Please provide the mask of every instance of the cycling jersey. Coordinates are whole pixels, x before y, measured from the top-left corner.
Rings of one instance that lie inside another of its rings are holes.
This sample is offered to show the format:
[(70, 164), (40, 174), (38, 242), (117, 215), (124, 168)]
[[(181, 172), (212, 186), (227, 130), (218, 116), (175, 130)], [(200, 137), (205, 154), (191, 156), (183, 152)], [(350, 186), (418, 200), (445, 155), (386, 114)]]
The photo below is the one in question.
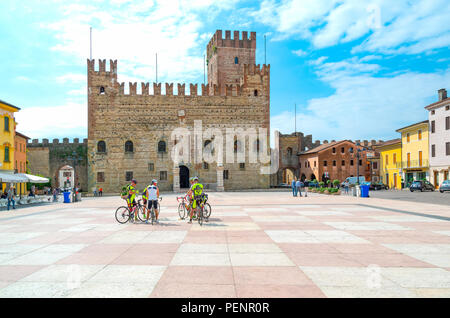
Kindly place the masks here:
[[(137, 189), (131, 184), (127, 186), (128, 196), (127, 202), (130, 204), (135, 204), (135, 200), (137, 192)], [(131, 190), (132, 194), (129, 193)]]
[(154, 185), (151, 185), (147, 187), (148, 193), (148, 198), (149, 202), (151, 200), (157, 200), (157, 193), (158, 187)]

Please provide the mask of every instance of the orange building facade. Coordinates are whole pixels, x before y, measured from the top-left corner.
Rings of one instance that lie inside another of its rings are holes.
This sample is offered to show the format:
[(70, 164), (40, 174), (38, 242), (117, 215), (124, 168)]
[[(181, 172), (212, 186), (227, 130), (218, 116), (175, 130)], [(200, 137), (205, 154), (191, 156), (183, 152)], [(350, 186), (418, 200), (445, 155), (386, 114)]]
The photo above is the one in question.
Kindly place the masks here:
[[(27, 148), (26, 150), (27, 140), (30, 138), (16, 131), (14, 141), (15, 141), (14, 156), (14, 168), (16, 173), (27, 173)], [(18, 183), (16, 190), (18, 195), (21, 194), (23, 195), (27, 193), (26, 187), (26, 183)]]

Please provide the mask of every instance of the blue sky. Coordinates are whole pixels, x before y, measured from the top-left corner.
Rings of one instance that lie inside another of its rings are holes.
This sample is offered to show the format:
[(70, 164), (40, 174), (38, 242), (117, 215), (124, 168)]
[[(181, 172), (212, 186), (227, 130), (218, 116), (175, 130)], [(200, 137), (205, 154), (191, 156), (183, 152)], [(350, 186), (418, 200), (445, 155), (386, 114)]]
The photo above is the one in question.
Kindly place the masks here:
[(215, 29), (257, 31), (257, 63), (264, 64), (264, 35), (267, 35), (267, 62), (271, 64), (271, 127), (287, 134), (294, 130), (294, 104), (297, 104), (297, 130), (313, 135), (313, 139), (390, 139), (398, 136), (394, 129), (428, 118), (424, 106), (437, 100), (437, 89), (450, 87), (450, 2), (446, 0), (405, 1), (373, 0), (283, 0), (279, 1), (159, 0), (63, 1), (58, 0), (24, 1), (1, 0), (0, 6), (0, 98), (23, 109), (17, 114), (18, 130), (32, 138), (85, 138), (87, 134), (86, 59), (89, 55), (89, 26), (93, 27), (93, 58), (118, 59), (119, 81), (153, 82), (155, 78), (155, 53), (158, 52), (158, 80), (164, 82), (203, 83), (203, 56), (206, 46)]

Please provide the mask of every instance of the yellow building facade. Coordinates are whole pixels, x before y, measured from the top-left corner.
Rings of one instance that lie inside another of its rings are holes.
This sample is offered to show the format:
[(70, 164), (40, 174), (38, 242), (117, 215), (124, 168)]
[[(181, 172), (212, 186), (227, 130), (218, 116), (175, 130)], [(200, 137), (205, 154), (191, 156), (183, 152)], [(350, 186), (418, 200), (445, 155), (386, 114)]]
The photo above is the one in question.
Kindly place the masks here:
[[(0, 101), (0, 167), (0, 171), (14, 172), (15, 166), (15, 160), (14, 156), (15, 148), (15, 135), (16, 124), (15, 120), (14, 113), (21, 109), (17, 107), (1, 100)], [(4, 191), (7, 184), (3, 183), (1, 185), (1, 190)]]
[(401, 173), (402, 151), (402, 146), (401, 139), (396, 139), (387, 141), (375, 148), (380, 154), (380, 181), (385, 184), (389, 186), (389, 189), (401, 189), (401, 180), (402, 178)]
[(402, 177), (407, 188), (414, 180), (429, 180), (429, 124), (427, 120), (398, 129), (397, 132), (401, 133), (402, 163), (401, 170), (402, 168)]

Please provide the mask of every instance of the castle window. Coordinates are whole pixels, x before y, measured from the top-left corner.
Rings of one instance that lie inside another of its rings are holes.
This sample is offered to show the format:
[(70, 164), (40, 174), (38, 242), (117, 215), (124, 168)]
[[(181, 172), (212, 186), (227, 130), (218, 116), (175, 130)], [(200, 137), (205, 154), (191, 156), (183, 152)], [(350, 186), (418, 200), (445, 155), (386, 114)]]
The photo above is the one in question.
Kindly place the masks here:
[(205, 170), (209, 170), (209, 164), (207, 162), (203, 162), (203, 169)]
[(102, 85), (100, 88), (100, 94), (105, 94), (105, 89)]
[(9, 128), (9, 118), (10, 117), (6, 116), (4, 118), (4, 131), (8, 132), (10, 131)]
[(287, 150), (287, 156), (292, 156), (293, 151), (291, 147), (288, 147)]
[(228, 180), (229, 178), (229, 170), (224, 170), (223, 173), (223, 178), (224, 180)]
[(104, 172), (97, 172), (97, 182), (102, 183), (100, 182), (105, 182), (105, 179)]
[(132, 153), (134, 151), (133, 148), (133, 142), (128, 140), (128, 141), (125, 142), (125, 152), (128, 153)]
[(258, 138), (255, 143), (256, 151), (259, 152), (260, 150), (260, 141)]
[(167, 181), (167, 171), (160, 171), (160, 181)]
[(336, 153), (336, 149), (334, 146), (332, 149), (332, 153), (335, 154)]
[(106, 151), (106, 145), (105, 141), (99, 141), (97, 145), (97, 152), (101, 153), (105, 153)]
[(214, 152), (213, 145), (212, 146), (212, 141), (210, 140), (206, 140), (204, 143), (204, 152), (211, 154), (215, 153)]
[(149, 163), (148, 166), (148, 170), (150, 171), (154, 171), (154, 163)]
[(245, 170), (245, 163), (240, 163), (240, 170)]
[(258, 91), (256, 90), (254, 90), (254, 96), (258, 96)]
[(333, 160), (333, 166), (336, 166), (337, 165), (336, 160)]
[(166, 142), (164, 141), (159, 141), (158, 144), (158, 152), (161, 153), (165, 153), (166, 151)]
[(7, 146), (5, 146), (4, 151), (4, 162), (10, 162), (10, 154), (9, 147)]
[(131, 171), (126, 171), (126, 175), (125, 178), (126, 176), (126, 181), (131, 181), (133, 178), (133, 172)]
[(243, 151), (241, 144), (242, 143), (238, 140), (237, 139), (234, 143), (234, 153), (242, 153)]
[(240, 63), (239, 62), (238, 57), (235, 57), (234, 62), (236, 64)]

